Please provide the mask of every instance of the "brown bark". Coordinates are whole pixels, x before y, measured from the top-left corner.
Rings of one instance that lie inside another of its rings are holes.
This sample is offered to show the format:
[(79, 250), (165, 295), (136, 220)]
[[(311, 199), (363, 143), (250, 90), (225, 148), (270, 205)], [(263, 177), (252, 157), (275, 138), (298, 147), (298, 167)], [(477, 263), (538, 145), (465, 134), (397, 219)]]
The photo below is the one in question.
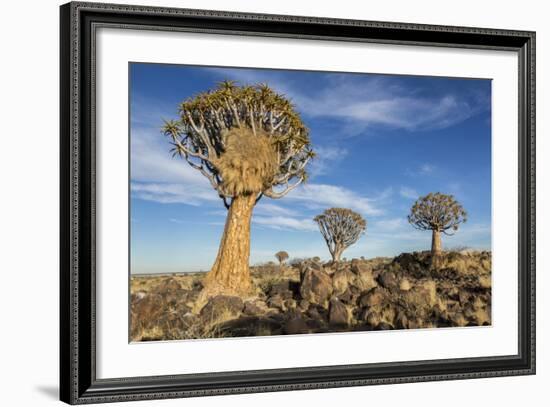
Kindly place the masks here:
[(237, 295), (242, 296), (250, 293), (252, 288), (249, 267), (250, 245), (250, 227), (252, 214), (256, 199), (254, 194), (236, 196), (232, 201), (227, 215), (226, 222), (217, 257), (211, 270), (205, 277), (203, 282), (204, 288), (204, 295), (211, 296), (220, 294)]
[(432, 241), (431, 252), (432, 256), (438, 255), (440, 254), (442, 249), (441, 240), (441, 232), (436, 229), (435, 228), (432, 232)]

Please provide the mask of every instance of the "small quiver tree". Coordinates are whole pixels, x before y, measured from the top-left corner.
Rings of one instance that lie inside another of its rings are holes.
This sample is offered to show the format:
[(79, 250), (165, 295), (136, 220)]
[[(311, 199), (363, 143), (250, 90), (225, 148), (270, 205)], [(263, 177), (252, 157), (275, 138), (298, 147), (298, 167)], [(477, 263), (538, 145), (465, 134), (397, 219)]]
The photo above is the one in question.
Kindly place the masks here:
[(278, 260), (280, 269), (282, 269), (286, 260), (288, 260), (289, 256), (287, 252), (285, 251), (280, 251), (275, 254), (276, 259)]
[(282, 95), (276, 93), (266, 85), (238, 86), (232, 81), (224, 81), (213, 90), (193, 96), (179, 105), (179, 119), (165, 122), (163, 133), (170, 138), (174, 154), (186, 160), (189, 165), (206, 177), (223, 202), (228, 211), (224, 230), (215, 262), (203, 281), (203, 297), (219, 294), (246, 295), (252, 290), (249, 267), (250, 241), (250, 227), (253, 208), (261, 197), (280, 198), (299, 185), (306, 179), (306, 164), (314, 155), (310, 147), (308, 131), (292, 104)]
[(434, 259), (442, 252), (441, 234), (452, 235), (457, 231), (460, 224), (466, 222), (467, 218), (467, 214), (463, 207), (454, 199), (453, 195), (448, 195), (437, 192), (421, 197), (413, 204), (408, 219), (409, 223), (418, 230), (432, 230), (432, 242), (431, 249), (432, 259)]
[(321, 214), (315, 217), (314, 220), (318, 225), (321, 233), (326, 242), (333, 261), (339, 261), (344, 250), (356, 242), (366, 230), (366, 220), (359, 214), (350, 209), (340, 208), (331, 208), (326, 210)]

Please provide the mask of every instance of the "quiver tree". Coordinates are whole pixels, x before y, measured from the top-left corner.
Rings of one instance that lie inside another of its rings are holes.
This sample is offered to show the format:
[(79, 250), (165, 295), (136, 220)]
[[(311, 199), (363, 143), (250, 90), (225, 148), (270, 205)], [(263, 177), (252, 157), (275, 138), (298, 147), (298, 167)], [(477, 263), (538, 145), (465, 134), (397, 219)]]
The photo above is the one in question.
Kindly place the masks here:
[(433, 257), (441, 253), (442, 248), (441, 241), (441, 233), (448, 235), (453, 235), (458, 228), (460, 224), (466, 222), (467, 218), (467, 214), (463, 207), (456, 201), (452, 195), (438, 193), (431, 193), (418, 199), (412, 206), (408, 219), (409, 223), (419, 230), (432, 230), (432, 239), (431, 252)]
[(344, 250), (356, 242), (366, 229), (366, 220), (359, 214), (349, 209), (341, 208), (331, 208), (326, 210), (321, 214), (315, 217), (314, 220), (318, 225), (321, 233), (326, 242), (333, 261), (339, 261)]
[(187, 99), (179, 105), (179, 120), (166, 121), (162, 132), (170, 138), (173, 154), (185, 159), (189, 165), (206, 177), (223, 202), (228, 211), (224, 230), (215, 262), (203, 281), (205, 294), (212, 295), (221, 293), (241, 295), (249, 292), (251, 287), (249, 265), (251, 217), (254, 205), (264, 196), (271, 198), (280, 198), (299, 185), (306, 179), (306, 165), (313, 155), (310, 145), (308, 131), (294, 107), (283, 95), (278, 94), (266, 85), (238, 86), (232, 81), (224, 81), (214, 89)]
[(289, 256), (287, 252), (285, 251), (280, 251), (276, 253), (275, 256), (279, 263), (280, 268), (282, 268), (286, 260), (288, 260)]

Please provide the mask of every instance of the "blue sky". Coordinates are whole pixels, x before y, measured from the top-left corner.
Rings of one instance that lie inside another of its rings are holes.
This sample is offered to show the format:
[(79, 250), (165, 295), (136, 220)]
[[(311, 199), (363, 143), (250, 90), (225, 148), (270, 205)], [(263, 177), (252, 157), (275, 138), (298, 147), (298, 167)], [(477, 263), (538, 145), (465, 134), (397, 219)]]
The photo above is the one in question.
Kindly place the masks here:
[(226, 214), (223, 204), (206, 179), (180, 158), (171, 158), (169, 141), (161, 134), (162, 119), (177, 118), (177, 105), (190, 96), (212, 88), (225, 78), (243, 84), (266, 83), (292, 100), (310, 131), (311, 142), (317, 156), (309, 166), (310, 180), (281, 199), (262, 198), (254, 210), (251, 243), (251, 264), (273, 260), (275, 251), (285, 250), (293, 257), (330, 256), (312, 217), (330, 207), (348, 207), (362, 214), (367, 220), (367, 233), (343, 254), (346, 258), (386, 256), (429, 248), (431, 233), (414, 230), (405, 220), (412, 204), (419, 196), (436, 191), (455, 195), (469, 213), (469, 219), (453, 237), (443, 236), (443, 247), (465, 246), (482, 249), (491, 248), (491, 80), (471, 79), (227, 68), (132, 63), (130, 67), (131, 221), (131, 268), (133, 273), (158, 273), (208, 270), (215, 258)]

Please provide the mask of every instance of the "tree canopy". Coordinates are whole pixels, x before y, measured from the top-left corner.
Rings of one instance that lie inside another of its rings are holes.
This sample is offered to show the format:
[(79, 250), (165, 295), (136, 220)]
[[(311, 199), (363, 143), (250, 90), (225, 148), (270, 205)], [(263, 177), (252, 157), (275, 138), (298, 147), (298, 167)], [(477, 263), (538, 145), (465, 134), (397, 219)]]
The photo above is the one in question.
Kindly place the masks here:
[(280, 198), (306, 180), (306, 165), (314, 155), (310, 145), (308, 130), (290, 101), (264, 84), (249, 86), (238, 86), (232, 81), (223, 81), (214, 89), (194, 96), (182, 102), (179, 106), (179, 120), (164, 121), (163, 133), (170, 138), (173, 154), (184, 158), (190, 166), (199, 171), (208, 179), (228, 209), (232, 199), (239, 195), (256, 194), (258, 199), (265, 195), (271, 198)]
[(280, 251), (275, 254), (276, 259), (280, 262), (278, 263), (282, 263), (288, 259), (289, 257), (288, 253), (285, 251)]
[(419, 230), (432, 230), (446, 234), (451, 235), (457, 230), (460, 224), (467, 221), (467, 213), (462, 206), (455, 199), (453, 195), (448, 195), (437, 192), (438, 193), (430, 193), (425, 196), (421, 197), (413, 204), (408, 219), (409, 223)]
[(321, 214), (315, 217), (314, 220), (316, 222), (334, 260), (338, 261), (343, 251), (358, 240), (361, 235), (366, 229), (366, 220), (359, 214), (347, 208), (331, 208), (326, 210)]

